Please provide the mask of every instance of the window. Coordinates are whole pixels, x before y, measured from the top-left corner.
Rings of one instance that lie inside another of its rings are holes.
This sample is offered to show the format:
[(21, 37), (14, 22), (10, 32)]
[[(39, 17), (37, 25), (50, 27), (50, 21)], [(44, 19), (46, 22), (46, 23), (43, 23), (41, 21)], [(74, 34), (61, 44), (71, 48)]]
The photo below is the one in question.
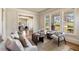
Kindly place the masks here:
[(48, 14), (45, 18), (45, 30), (48, 30), (46, 31), (50, 30), (50, 16)]
[(58, 15), (56, 15), (52, 18), (54, 18), (54, 22), (55, 30), (57, 31), (61, 31), (61, 17)]
[(64, 32), (69, 33), (74, 33), (74, 13), (72, 12), (68, 12), (70, 13), (65, 13), (64, 18)]

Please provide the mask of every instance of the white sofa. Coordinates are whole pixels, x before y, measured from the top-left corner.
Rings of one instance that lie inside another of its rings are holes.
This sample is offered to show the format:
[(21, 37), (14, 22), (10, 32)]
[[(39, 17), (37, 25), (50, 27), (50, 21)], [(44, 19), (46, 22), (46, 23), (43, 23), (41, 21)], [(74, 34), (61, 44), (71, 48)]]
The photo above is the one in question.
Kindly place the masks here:
[[(38, 51), (38, 50), (37, 46), (33, 46), (28, 40), (29, 45), (28, 43), (28, 47), (23, 47), (20, 41), (16, 39), (11, 40), (14, 41), (20, 49), (20, 51)], [(6, 40), (4, 40), (4, 41), (0, 43), (0, 51), (8, 51), (5, 45), (6, 45), (5, 42), (6, 44)]]

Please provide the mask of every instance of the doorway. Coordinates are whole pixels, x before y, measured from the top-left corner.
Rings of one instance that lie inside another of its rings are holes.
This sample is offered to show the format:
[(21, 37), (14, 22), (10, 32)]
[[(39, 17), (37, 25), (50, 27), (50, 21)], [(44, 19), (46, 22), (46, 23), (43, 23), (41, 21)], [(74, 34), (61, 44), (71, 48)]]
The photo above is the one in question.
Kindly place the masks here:
[(33, 32), (33, 16), (21, 15), (19, 15), (18, 24), (18, 26), (20, 22), (24, 27), (27, 26), (28, 26), (30, 32)]

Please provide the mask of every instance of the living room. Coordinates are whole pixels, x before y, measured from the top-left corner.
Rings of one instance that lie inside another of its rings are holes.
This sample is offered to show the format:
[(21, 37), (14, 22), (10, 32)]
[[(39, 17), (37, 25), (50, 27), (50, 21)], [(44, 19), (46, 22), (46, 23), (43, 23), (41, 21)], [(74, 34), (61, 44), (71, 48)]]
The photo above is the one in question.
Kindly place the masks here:
[[(78, 46), (79, 44), (79, 39), (78, 41), (79, 37), (78, 36), (79, 32), (78, 29), (79, 31), (78, 25), (79, 27), (78, 21), (79, 23), (79, 17), (77, 16), (79, 16), (78, 12), (79, 14), (79, 9), (77, 8), (0, 8), (0, 34), (2, 36), (3, 40), (1, 43), (0, 46), (1, 50), (0, 48), (1, 52), (2, 50), (6, 51), (4, 50), (6, 49), (2, 49), (5, 48), (5, 47), (2, 48), (3, 44), (4, 43), (3, 41), (8, 41), (7, 40), (9, 36), (9, 39), (11, 39), (11, 35), (17, 31), (18, 31), (18, 29), (19, 25), (28, 26), (30, 35), (28, 36), (32, 38), (28, 38), (28, 39), (32, 39), (32, 44), (31, 44), (26, 40), (30, 46), (30, 48), (25, 48), (24, 50), (21, 44), (22, 42), (21, 43), (17, 40), (16, 41), (17, 36), (16, 38), (17, 35), (16, 34), (13, 40), (20, 43), (17, 44), (18, 45), (16, 46), (21, 45), (22, 48), (21, 49), (17, 48), (18, 49), (11, 49), (16, 47), (9, 46), (9, 45), (11, 44), (7, 43), (8, 48), (11, 48), (7, 50), (14, 51), (21, 51), (19, 50), (26, 51), (72, 51), (79, 50)], [(36, 39), (37, 36), (40, 39)], [(40, 32), (40, 34), (42, 33), (43, 35), (39, 35)], [(59, 40), (61, 40), (62, 39), (61, 43)], [(52, 33), (52, 35), (49, 34)], [(61, 37), (58, 36), (62, 35), (61, 36)], [(33, 44), (34, 46), (31, 45)]]

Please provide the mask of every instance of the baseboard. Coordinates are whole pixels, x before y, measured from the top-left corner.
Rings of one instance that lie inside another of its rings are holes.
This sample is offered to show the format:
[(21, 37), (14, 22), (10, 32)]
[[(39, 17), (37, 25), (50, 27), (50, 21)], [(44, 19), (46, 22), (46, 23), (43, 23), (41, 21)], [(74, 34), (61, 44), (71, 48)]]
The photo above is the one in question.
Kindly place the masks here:
[(74, 51), (79, 51), (79, 45), (71, 42), (67, 41), (67, 45), (69, 45), (71, 49), (76, 50)]

